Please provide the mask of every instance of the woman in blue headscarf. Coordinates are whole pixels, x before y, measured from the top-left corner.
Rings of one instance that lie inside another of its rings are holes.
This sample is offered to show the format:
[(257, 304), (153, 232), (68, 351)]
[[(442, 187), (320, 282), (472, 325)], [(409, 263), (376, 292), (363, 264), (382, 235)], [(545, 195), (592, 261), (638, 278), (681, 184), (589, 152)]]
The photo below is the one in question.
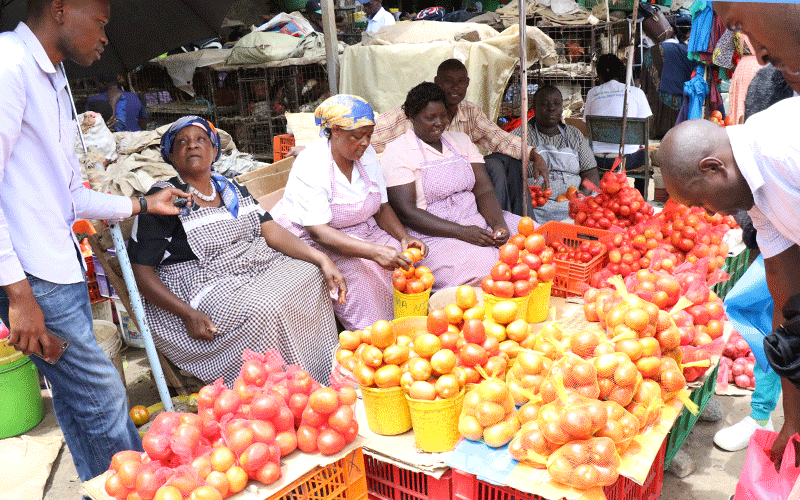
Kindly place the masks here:
[(244, 187), (230, 181), (213, 170), (212, 164), (220, 155), (220, 138), (212, 124), (200, 117), (188, 116), (177, 121), (162, 135), (161, 148), (163, 159), (174, 166), (178, 175), (167, 182), (155, 183), (153, 190), (172, 185), (192, 194), (193, 204), (178, 216), (141, 215), (136, 219), (129, 247), (129, 253), (137, 283), (145, 299), (145, 311), (157, 349), (177, 365), (209, 383), (222, 375), (229, 386), (240, 373), (242, 351), (246, 349), (262, 352), (277, 349), (289, 365), (299, 364), (320, 382), (327, 383), (332, 365), (332, 354), (337, 342), (336, 326), (331, 305), (331, 293), (338, 289), (338, 301), (344, 302), (347, 289), (343, 276), (327, 255), (309, 246), (275, 222), (256, 202)]
[(365, 328), (378, 319), (393, 319), (393, 295), (391, 287), (391, 271), (400, 267), (406, 268), (412, 263), (400, 253), (410, 247), (419, 248), (424, 255), (428, 250), (421, 241), (410, 236), (388, 203), (386, 187), (376, 153), (370, 144), (375, 122), (371, 106), (361, 98), (349, 95), (336, 95), (327, 99), (315, 111), (316, 122), (320, 127), (323, 138), (309, 145), (296, 158), (286, 186), (283, 198), (272, 211), (277, 221), (295, 234), (330, 256), (346, 277), (350, 292), (347, 302), (334, 304), (334, 310), (345, 328), (352, 330)]

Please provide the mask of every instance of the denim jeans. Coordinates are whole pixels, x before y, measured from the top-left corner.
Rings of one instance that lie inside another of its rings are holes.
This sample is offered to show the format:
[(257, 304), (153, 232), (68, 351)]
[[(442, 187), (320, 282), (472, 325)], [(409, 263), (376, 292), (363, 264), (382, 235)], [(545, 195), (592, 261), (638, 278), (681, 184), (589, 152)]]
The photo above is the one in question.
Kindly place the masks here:
[[(142, 450), (141, 440), (137, 430), (129, 417), (125, 390), (118, 372), (98, 344), (94, 336), (91, 309), (86, 283), (56, 284), (30, 275), (26, 275), (44, 317), (47, 329), (71, 343), (57, 363), (52, 365), (35, 356), (30, 357), (41, 373), (46, 377), (52, 388), (54, 411), (74, 461), (80, 479), (85, 482), (107, 470), (113, 455), (120, 450)], [(13, 325), (8, 322), (9, 302), (4, 290), (0, 287), (0, 317), (13, 330)]]

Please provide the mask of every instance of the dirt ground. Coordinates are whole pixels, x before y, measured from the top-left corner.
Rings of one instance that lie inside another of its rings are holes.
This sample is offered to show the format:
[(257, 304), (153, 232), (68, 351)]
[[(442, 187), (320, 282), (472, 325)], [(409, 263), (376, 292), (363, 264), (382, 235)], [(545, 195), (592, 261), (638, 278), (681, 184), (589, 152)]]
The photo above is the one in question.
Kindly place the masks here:
[[(737, 422), (750, 412), (749, 397), (726, 397), (714, 396), (723, 406), (725, 417), (716, 423), (699, 420), (681, 449), (687, 452), (695, 467), (694, 472), (681, 479), (666, 471), (664, 475), (662, 498), (673, 500), (727, 500), (733, 493), (744, 462), (745, 450), (734, 453), (725, 452), (713, 446), (713, 436), (716, 431), (728, 424)], [(159, 401), (156, 387), (152, 381), (144, 349), (127, 348), (123, 353), (128, 391), (131, 405), (140, 404), (148, 406)], [(45, 500), (80, 499), (81, 486), (69, 452), (65, 445), (56, 461), (45, 491)], [(27, 434), (33, 435), (52, 435), (60, 432), (52, 410), (49, 396), (45, 393), (45, 419)], [(773, 424), (779, 429), (783, 421), (782, 410), (780, 403), (773, 415)]]

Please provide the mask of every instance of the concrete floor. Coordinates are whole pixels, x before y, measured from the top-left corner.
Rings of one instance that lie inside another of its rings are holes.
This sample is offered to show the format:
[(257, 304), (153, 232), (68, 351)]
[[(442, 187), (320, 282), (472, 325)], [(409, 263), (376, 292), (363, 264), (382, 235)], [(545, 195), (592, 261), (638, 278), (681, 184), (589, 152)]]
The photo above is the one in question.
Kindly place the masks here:
[[(673, 500), (727, 500), (734, 492), (742, 467), (746, 451), (731, 453), (725, 452), (713, 446), (713, 437), (716, 431), (729, 424), (737, 422), (750, 413), (749, 397), (715, 397), (723, 406), (726, 417), (718, 422), (707, 422), (699, 420), (681, 449), (687, 452), (695, 467), (694, 472), (683, 478), (679, 478), (669, 473), (664, 474), (662, 498)], [(143, 349), (127, 348), (123, 353), (129, 395), (131, 404), (142, 404), (146, 406), (159, 402), (155, 385), (150, 379), (149, 366)], [(69, 452), (65, 445), (56, 461), (45, 491), (45, 500), (57, 500), (80, 499), (81, 486)], [(45, 419), (27, 434), (33, 435), (52, 435), (60, 432), (53, 413), (49, 397), (45, 397)], [(773, 423), (778, 430), (784, 421), (780, 403), (773, 415)]]

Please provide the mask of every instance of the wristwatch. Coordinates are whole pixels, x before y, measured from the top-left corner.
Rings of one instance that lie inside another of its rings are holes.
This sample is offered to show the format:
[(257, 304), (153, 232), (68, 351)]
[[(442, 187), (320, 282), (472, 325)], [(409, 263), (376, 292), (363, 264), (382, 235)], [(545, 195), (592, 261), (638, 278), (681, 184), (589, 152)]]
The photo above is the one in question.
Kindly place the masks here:
[(140, 203), (140, 210), (139, 214), (146, 214), (147, 212), (147, 202), (145, 197), (143, 196), (139, 196), (137, 197)]

